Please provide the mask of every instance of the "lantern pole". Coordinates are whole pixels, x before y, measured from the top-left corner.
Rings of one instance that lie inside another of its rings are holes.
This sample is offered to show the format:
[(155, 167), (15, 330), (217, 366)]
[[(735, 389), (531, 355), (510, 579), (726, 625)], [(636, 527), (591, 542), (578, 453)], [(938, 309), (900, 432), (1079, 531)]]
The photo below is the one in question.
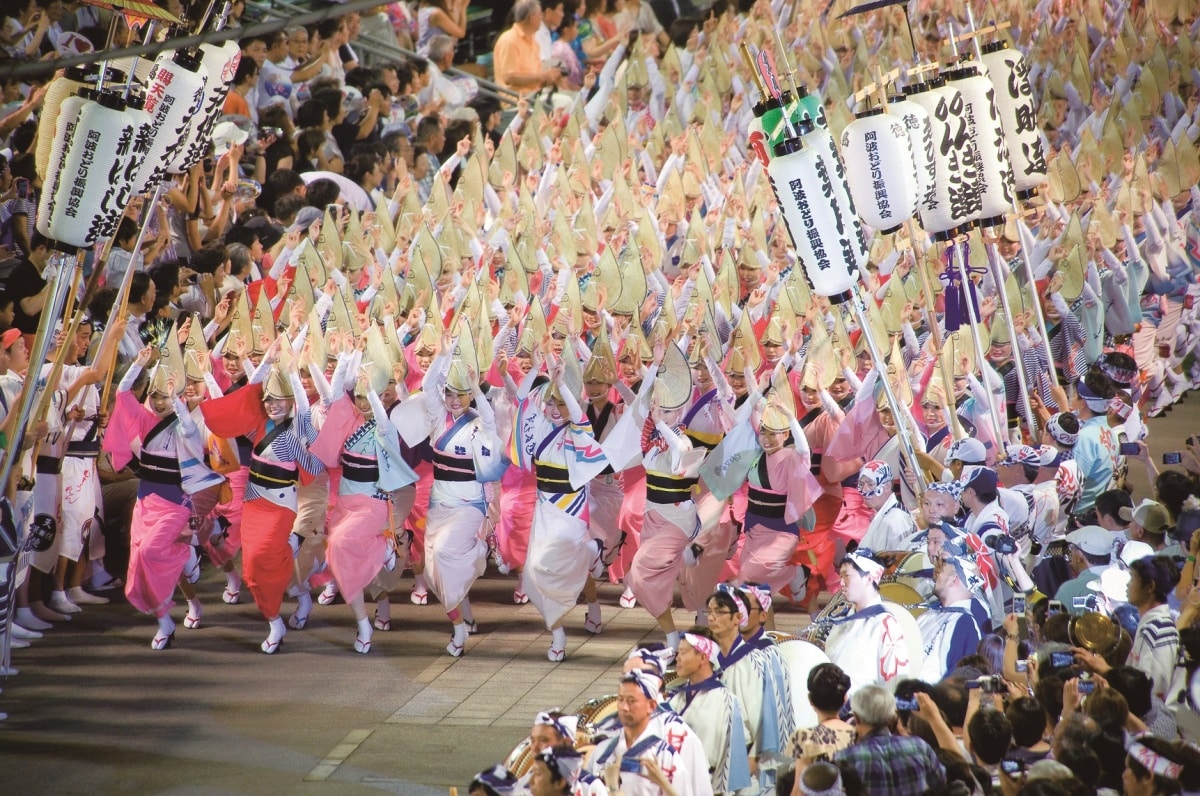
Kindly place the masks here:
[[(981, 339), (979, 335), (979, 327), (982, 323), (973, 299), (974, 293), (970, 281), (962, 248), (963, 244), (955, 238), (951, 243), (953, 257), (962, 283), (963, 295), (971, 328), (971, 337), (976, 355), (976, 365), (983, 377), (983, 368), (988, 367)], [(995, 406), (989, 395), (988, 406), (989, 414), (994, 424), (998, 442), (1004, 439), (1005, 424), (1001, 422)], [(984, 390), (988, 391), (985, 376)]]
[(1012, 346), (1017, 378), (1027, 425), (1032, 440), (1038, 440), (1038, 430), (1030, 399), (1029, 384), (1029, 377), (1025, 370), (1023, 355), (1020, 350), (1014, 319), (1005, 286), (1006, 281), (1000, 263), (1000, 256), (995, 244), (984, 241), (993, 273), (993, 277), (998, 287), (998, 297), (1004, 312)]
[(865, 303), (861, 295), (857, 290), (852, 290), (851, 304), (857, 321), (866, 342), (896, 424), (899, 441), (904, 456), (908, 459), (918, 485), (918, 493), (926, 491), (926, 483), (912, 443), (911, 432), (907, 407), (900, 402), (895, 394), (890, 381), (886, 364), (882, 356), (870, 324)]

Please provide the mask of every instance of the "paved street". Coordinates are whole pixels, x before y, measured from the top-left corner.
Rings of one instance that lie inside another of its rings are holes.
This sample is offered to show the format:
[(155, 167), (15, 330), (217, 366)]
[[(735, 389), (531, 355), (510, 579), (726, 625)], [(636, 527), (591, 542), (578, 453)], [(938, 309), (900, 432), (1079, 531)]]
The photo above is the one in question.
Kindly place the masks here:
[[(593, 638), (582, 633), (583, 607), (568, 615), (568, 661), (554, 666), (544, 659), (549, 637), (532, 605), (512, 606), (513, 578), (489, 573), (472, 598), (480, 629), (461, 660), (444, 654), (450, 628), (438, 605), (411, 606), (404, 591), (393, 609), (393, 632), (375, 634), (373, 651), (365, 657), (350, 652), (354, 625), (346, 605), (317, 606), (306, 630), (289, 632), (280, 653), (270, 658), (257, 651), (266, 627), (252, 605), (225, 606), (218, 597), (224, 579), (207, 570), (200, 587), (207, 608), (202, 629), (178, 629), (175, 647), (159, 654), (148, 649), (154, 625), (123, 603), (90, 609), (13, 656), (22, 674), (3, 683), (0, 707), (11, 715), (0, 727), (0, 791), (16, 794), (337, 794), (390, 793), (445, 796), (450, 785), (464, 793), (471, 774), (502, 760), (525, 733), (537, 710), (556, 705), (574, 708), (588, 698), (612, 692), (619, 660), (638, 641), (661, 639), (645, 611), (616, 609), (618, 587), (603, 588), (605, 633)], [(1195, 395), (1151, 428), (1156, 458), (1200, 429), (1200, 397)], [(783, 614), (780, 629), (794, 629), (807, 617)], [(1135, 480), (1144, 495), (1146, 479), (1135, 463)], [(679, 610), (676, 621), (686, 627), (693, 619)]]

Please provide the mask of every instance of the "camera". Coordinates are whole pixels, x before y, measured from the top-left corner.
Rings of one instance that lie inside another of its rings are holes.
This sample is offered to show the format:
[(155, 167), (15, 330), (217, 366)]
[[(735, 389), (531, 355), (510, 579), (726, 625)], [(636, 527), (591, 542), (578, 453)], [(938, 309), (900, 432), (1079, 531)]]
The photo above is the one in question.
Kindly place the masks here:
[(1093, 693), (1095, 688), (1095, 683), (1092, 679), (1090, 673), (1082, 673), (1078, 679), (1077, 690), (1079, 694), (1088, 695)]
[(897, 697), (896, 700), (896, 709), (899, 711), (914, 711), (918, 709), (918, 704), (916, 696), (913, 695), (907, 698)]
[(1052, 600), (1048, 602), (1047, 615), (1050, 615), (1063, 612), (1063, 606), (1060, 600)]
[(1052, 652), (1050, 656), (1050, 664), (1052, 668), (1066, 668), (1075, 664), (1074, 654), (1070, 652)]
[(1007, 693), (1008, 689), (1002, 677), (998, 675), (990, 675), (966, 682), (967, 689), (978, 688), (985, 694), (1000, 694)]
[(1028, 673), (1028, 659), (1022, 659), (1016, 661), (1015, 666), (1015, 670), (1020, 673)]
[(1017, 759), (1005, 759), (1001, 761), (1001, 769), (1003, 773), (1011, 777), (1019, 774), (1024, 771), (1026, 765), (1025, 761)]
[(1165, 465), (1180, 465), (1182, 462), (1182, 454), (1179, 452), (1169, 452), (1162, 455), (1162, 463)]
[(268, 126), (259, 128), (258, 135), (258, 140), (263, 141), (272, 137), (279, 141), (283, 136), (283, 132), (281, 128)]

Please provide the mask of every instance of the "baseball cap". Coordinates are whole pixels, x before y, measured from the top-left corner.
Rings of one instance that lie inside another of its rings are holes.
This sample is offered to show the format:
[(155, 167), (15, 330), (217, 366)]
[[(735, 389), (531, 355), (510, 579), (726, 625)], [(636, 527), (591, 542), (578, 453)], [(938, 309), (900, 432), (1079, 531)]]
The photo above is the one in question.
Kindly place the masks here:
[(1128, 601), (1128, 585), (1131, 578), (1129, 571), (1116, 567), (1109, 567), (1102, 572), (1100, 578), (1086, 584), (1088, 589), (1099, 592), (1112, 602), (1119, 603)]
[(988, 467), (978, 466), (968, 473), (964, 473), (961, 481), (964, 489), (968, 488), (972, 488), (978, 492), (992, 492), (996, 490), (998, 485), (998, 476), (996, 472)]
[(254, 230), (258, 237), (264, 249), (270, 249), (283, 237), (283, 230), (278, 226), (274, 224), (267, 218), (263, 216), (256, 216), (245, 223), (245, 228)]
[(1129, 541), (1124, 544), (1119, 557), (1122, 564), (1127, 567), (1136, 561), (1143, 558), (1152, 557), (1155, 553), (1154, 549), (1147, 543), (1138, 541)]
[(250, 134), (231, 121), (223, 121), (216, 124), (213, 129), (212, 140), (215, 156), (220, 157), (228, 152), (233, 145), (244, 143)]
[(1144, 499), (1135, 508), (1123, 507), (1118, 511), (1121, 519), (1133, 522), (1140, 526), (1148, 533), (1155, 535), (1160, 535), (1164, 533), (1166, 528), (1170, 523), (1170, 518), (1165, 506), (1153, 500)]
[(986, 460), (986, 450), (981, 442), (973, 438), (965, 438), (954, 441), (951, 445), (945, 459), (947, 463), (957, 461), (967, 464), (983, 464)]
[(1096, 525), (1088, 525), (1080, 528), (1067, 535), (1066, 542), (1079, 548), (1088, 555), (1098, 556), (1110, 554), (1113, 546), (1113, 539), (1109, 532)]
[(316, 221), (322, 220), (324, 215), (321, 209), (315, 207), (307, 206), (299, 210), (292, 224), (287, 231), (304, 231)]
[(0, 334), (0, 345), (2, 345), (4, 349), (9, 349), (23, 336), (21, 331), (15, 328), (11, 328)]

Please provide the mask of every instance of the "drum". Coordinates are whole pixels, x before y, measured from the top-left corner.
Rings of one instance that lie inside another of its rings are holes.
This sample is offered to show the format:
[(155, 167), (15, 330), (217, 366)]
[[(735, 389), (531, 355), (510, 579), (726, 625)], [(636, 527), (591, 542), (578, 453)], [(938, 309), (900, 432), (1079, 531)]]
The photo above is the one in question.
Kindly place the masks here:
[(843, 590), (839, 589), (832, 597), (827, 605), (811, 620), (810, 624), (799, 630), (797, 634), (797, 639), (810, 643), (823, 650), (828, 636), (833, 627), (836, 620), (843, 618), (853, 612), (853, 606), (846, 600)]
[(885, 551), (875, 555), (884, 566), (885, 571), (881, 582), (885, 584), (894, 582), (905, 584), (916, 590), (925, 599), (931, 598), (932, 594), (934, 567), (925, 551)]
[[(925, 656), (922, 635), (916, 621), (917, 612), (923, 613), (925, 609), (919, 593), (910, 586), (900, 583), (887, 583), (880, 586), (880, 592), (885, 607), (900, 625), (909, 653), (909, 670), (913, 675), (920, 670)], [(854, 643), (852, 637), (837, 638), (840, 626), (833, 624), (832, 620), (844, 617), (853, 612), (853, 607), (843, 596), (840, 590), (825, 611), (813, 622), (814, 626), (837, 603), (836, 609), (825, 623), (824, 629), (816, 628), (807, 639), (802, 631), (801, 638), (815, 645), (819, 638), (821, 650), (829, 651), (831, 644)]]
[(506, 768), (518, 777), (524, 776), (532, 766), (534, 756), (532, 752), (531, 741), (529, 737), (525, 737), (512, 751), (506, 759), (504, 764)]
[(807, 681), (810, 671), (820, 664), (829, 662), (829, 657), (817, 645), (795, 638), (791, 638), (777, 643), (775, 648), (786, 665), (791, 682), (792, 704), (796, 727), (806, 727), (815, 726), (819, 720), (815, 710), (808, 701)]
[(604, 725), (613, 723), (616, 719), (618, 707), (618, 697), (614, 694), (588, 700), (578, 709), (579, 721), (577, 733), (578, 737), (577, 747), (588, 746), (595, 743), (597, 733)]
[(926, 600), (914, 586), (898, 581), (893, 582), (880, 584), (880, 593), (885, 603), (891, 603), (903, 607), (914, 618), (924, 613), (927, 609)]

